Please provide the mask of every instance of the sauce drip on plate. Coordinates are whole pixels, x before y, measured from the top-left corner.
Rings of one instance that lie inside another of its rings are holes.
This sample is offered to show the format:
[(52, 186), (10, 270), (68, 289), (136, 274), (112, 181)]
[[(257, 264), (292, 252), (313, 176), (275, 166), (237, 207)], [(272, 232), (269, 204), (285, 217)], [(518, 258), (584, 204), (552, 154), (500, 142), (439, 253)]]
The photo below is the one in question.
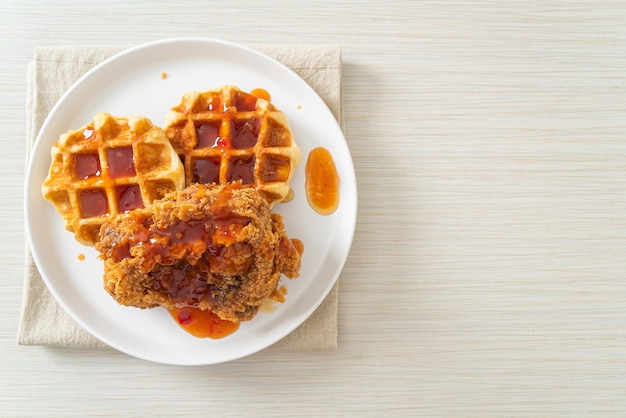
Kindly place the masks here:
[(340, 179), (332, 156), (326, 148), (320, 147), (314, 149), (310, 152), (306, 163), (305, 172), (306, 179), (305, 184), (306, 195), (310, 206), (317, 212), (322, 215), (330, 215), (337, 209), (339, 202)]
[(185, 308), (173, 308), (168, 310), (171, 315), (180, 327), (192, 335), (199, 338), (204, 338), (219, 339), (227, 336), (235, 332), (239, 327), (239, 323), (222, 320), (218, 316), (207, 310), (201, 310), (197, 308), (183, 307)]

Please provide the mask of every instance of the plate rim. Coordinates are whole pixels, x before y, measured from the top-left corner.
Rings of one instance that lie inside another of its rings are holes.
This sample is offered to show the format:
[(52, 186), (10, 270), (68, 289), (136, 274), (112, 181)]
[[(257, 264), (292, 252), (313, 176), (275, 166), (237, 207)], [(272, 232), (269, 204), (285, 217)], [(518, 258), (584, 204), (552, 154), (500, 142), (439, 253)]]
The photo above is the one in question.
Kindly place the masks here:
[[(324, 101), (313, 87), (293, 70), (275, 58), (253, 48), (229, 41), (207, 37), (173, 37), (143, 43), (122, 50), (110, 56), (90, 69), (77, 79), (61, 96), (49, 111), (29, 149), (25, 178), (24, 209), (24, 217), (27, 243), (32, 258), (46, 287), (66, 313), (86, 331), (95, 338), (114, 348), (118, 351), (143, 360), (164, 364), (179, 365), (209, 365), (227, 362), (246, 357), (263, 350), (281, 340), (290, 334), (310, 317), (326, 299), (338, 280), (350, 254), (354, 239), (358, 214), (358, 190), (354, 163), (343, 127), (332, 113)], [(217, 361), (201, 362), (176, 362), (159, 360), (123, 347), (118, 343), (100, 335), (84, 322), (82, 318), (71, 309), (67, 305), (43, 272), (41, 256), (35, 248), (33, 240), (34, 236), (30, 219), (30, 205), (37, 203), (30, 201), (30, 184), (36, 152), (43, 140), (43, 134), (64, 104), (84, 82), (116, 61), (125, 57), (147, 49), (160, 47), (169, 44), (195, 42), (220, 46), (254, 55), (281, 67), (288, 72), (306, 89), (323, 103), (323, 108), (331, 117), (341, 135), (347, 153), (349, 165), (348, 169), (353, 174), (352, 179), (351, 192), (354, 196), (353, 211), (350, 215), (352, 220), (346, 239), (345, 257), (340, 261), (333, 279), (329, 281), (328, 285), (307, 311), (284, 332), (280, 333), (268, 343), (246, 353)]]

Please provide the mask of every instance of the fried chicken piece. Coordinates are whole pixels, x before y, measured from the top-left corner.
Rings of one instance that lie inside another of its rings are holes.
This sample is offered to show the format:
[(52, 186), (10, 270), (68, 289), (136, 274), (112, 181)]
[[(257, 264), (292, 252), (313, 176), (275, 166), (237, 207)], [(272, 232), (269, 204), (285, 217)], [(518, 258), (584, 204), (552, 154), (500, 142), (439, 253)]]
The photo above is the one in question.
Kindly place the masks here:
[(298, 241), (289, 239), (284, 230), (281, 216), (270, 212), (269, 205), (254, 188), (235, 183), (220, 186), (193, 184), (181, 191), (173, 192), (145, 207), (116, 216), (102, 226), (99, 241), (96, 246), (104, 263), (104, 287), (119, 304), (144, 308), (162, 306), (166, 308), (193, 307), (212, 311), (222, 319), (237, 322), (248, 320), (255, 315), (264, 299), (270, 297), (282, 302), (284, 295), (277, 289), (282, 273), (291, 278), (298, 277), (302, 247)]

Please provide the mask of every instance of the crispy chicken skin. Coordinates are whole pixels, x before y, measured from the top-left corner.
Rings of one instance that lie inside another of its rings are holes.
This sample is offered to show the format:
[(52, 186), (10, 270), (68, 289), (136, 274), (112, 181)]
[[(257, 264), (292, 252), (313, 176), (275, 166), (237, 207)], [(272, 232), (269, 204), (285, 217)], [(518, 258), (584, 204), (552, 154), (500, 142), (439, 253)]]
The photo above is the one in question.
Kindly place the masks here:
[(236, 183), (219, 186), (194, 184), (181, 191), (173, 192), (145, 207), (116, 216), (102, 226), (99, 241), (96, 246), (104, 263), (104, 287), (119, 304), (144, 308), (162, 306), (166, 308), (181, 307), (194, 307), (211, 310), (222, 319), (237, 322), (251, 319), (256, 313), (263, 300), (268, 297), (283, 302), (283, 296), (278, 289), (281, 273), (292, 279), (299, 275), (301, 247), (287, 237), (280, 215), (271, 213), (268, 203), (252, 188)]

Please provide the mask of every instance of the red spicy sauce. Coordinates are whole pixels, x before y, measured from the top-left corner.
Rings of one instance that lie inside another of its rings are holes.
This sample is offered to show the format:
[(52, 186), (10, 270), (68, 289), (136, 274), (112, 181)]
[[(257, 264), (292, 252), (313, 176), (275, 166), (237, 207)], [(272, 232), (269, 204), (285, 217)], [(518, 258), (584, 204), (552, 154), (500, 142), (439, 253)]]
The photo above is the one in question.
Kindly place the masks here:
[(143, 202), (139, 185), (134, 184), (132, 185), (128, 185), (120, 186), (116, 187), (116, 193), (118, 201), (118, 208), (120, 212), (126, 212), (134, 209), (143, 207)]
[(241, 180), (243, 184), (252, 184), (254, 181), (254, 177), (255, 157), (256, 156), (252, 155), (248, 157), (240, 157), (234, 158), (230, 160), (227, 172), (227, 181), (231, 182), (235, 182)]
[(101, 175), (101, 169), (98, 154), (77, 154), (74, 159), (75, 167), (75, 174), (77, 179), (86, 179), (90, 177), (95, 177)]
[(78, 195), (81, 209), (81, 217), (86, 218), (104, 215), (108, 212), (108, 206), (106, 194), (103, 190), (96, 189), (81, 190)]
[(221, 164), (220, 158), (210, 158), (206, 159), (199, 159), (195, 161), (193, 173), (193, 181), (199, 183), (203, 184), (212, 183), (219, 183), (220, 162)]
[[(130, 246), (141, 245), (144, 249), (146, 259), (159, 261), (158, 263), (148, 264), (142, 267), (150, 271), (151, 283), (153, 289), (171, 298), (174, 302), (190, 306), (195, 306), (210, 297), (210, 289), (206, 276), (218, 271), (238, 269), (229, 262), (236, 260), (225, 255), (228, 250), (245, 244), (237, 241), (243, 228), (251, 221), (247, 218), (230, 213), (218, 214), (210, 217), (180, 222), (166, 228), (158, 228), (154, 226), (148, 226), (147, 230), (135, 232), (136, 241), (127, 248), (120, 246), (119, 251), (113, 255), (115, 259), (123, 259), (131, 254)], [(181, 255), (187, 252), (191, 256), (198, 257), (194, 263), (181, 262)]]
[(253, 147), (257, 143), (261, 121), (259, 118), (252, 118), (248, 120), (237, 120), (232, 122), (232, 130), (233, 132), (231, 142), (231, 146), (235, 149), (245, 149)]
[(219, 317), (210, 311), (194, 308), (184, 307), (182, 308), (173, 308), (168, 310), (170, 314), (178, 324), (179, 326), (192, 335), (199, 338), (208, 338), (217, 339), (225, 337), (233, 333), (238, 329), (240, 324), (220, 319)]
[(107, 157), (109, 169), (109, 174), (111, 178), (132, 177), (136, 175), (134, 164), (134, 159), (132, 147), (112, 148), (107, 150)]
[(196, 127), (197, 144), (195, 148), (214, 148), (218, 147), (219, 133), (219, 126), (216, 124), (205, 123)]
[(256, 110), (257, 100), (258, 100), (257, 96), (240, 91), (241, 92), (237, 92), (235, 99), (233, 103), (238, 112), (252, 111)]

